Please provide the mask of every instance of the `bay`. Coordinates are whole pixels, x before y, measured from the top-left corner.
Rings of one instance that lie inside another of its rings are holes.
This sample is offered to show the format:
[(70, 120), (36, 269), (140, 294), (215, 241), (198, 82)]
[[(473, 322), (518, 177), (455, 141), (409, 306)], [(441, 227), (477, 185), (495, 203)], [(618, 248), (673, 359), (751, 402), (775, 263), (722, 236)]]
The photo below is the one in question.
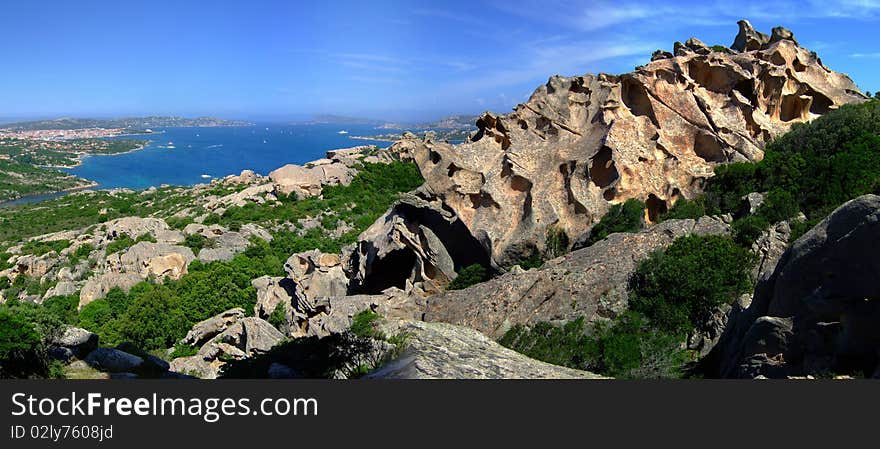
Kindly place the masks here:
[[(165, 184), (187, 186), (205, 182), (249, 169), (263, 175), (286, 164), (301, 164), (324, 157), (326, 150), (372, 144), (385, 147), (389, 142), (369, 141), (349, 138), (353, 136), (378, 134), (377, 130), (371, 125), (323, 124), (266, 124), (252, 126), (154, 129), (155, 134), (143, 136), (151, 142), (142, 150), (119, 155), (85, 157), (81, 165), (64, 171), (97, 182), (102, 189), (121, 187), (139, 189)], [(135, 136), (124, 136), (118, 138), (142, 138)]]

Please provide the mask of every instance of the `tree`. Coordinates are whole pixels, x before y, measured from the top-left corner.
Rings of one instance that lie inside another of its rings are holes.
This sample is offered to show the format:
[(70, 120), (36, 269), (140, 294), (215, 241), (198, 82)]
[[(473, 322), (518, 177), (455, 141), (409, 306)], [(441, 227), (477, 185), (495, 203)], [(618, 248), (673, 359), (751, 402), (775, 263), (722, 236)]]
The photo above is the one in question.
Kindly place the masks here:
[(678, 238), (666, 250), (653, 253), (639, 265), (631, 280), (629, 302), (631, 310), (641, 313), (660, 329), (674, 333), (686, 333), (694, 330), (703, 324), (716, 307), (731, 303), (742, 293), (751, 288), (750, 271), (755, 262), (755, 256), (749, 251), (736, 244), (731, 238), (723, 236), (692, 236)]
[(19, 378), (46, 377), (49, 372), (49, 363), (40, 334), (36, 330), (33, 324), (22, 318), (14, 315), (6, 310), (0, 310), (0, 378)]

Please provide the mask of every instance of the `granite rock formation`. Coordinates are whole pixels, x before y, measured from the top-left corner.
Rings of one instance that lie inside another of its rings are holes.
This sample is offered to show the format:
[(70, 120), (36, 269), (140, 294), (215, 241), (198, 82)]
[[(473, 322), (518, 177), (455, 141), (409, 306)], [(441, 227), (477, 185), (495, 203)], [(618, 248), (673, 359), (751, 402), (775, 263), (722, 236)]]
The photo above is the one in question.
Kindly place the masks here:
[(487, 112), (477, 120), (478, 130), (467, 143), (456, 145), (407, 137), (390, 149), (411, 156), (420, 167), (429, 191), (466, 226), (472, 236), (486, 242), (493, 261), (501, 266), (511, 266), (528, 252), (543, 251), (548, 228), (555, 227), (573, 238), (585, 232), (613, 205), (634, 197), (647, 202), (647, 221), (653, 221), (679, 198), (695, 197), (718, 163), (762, 160), (764, 144), (797, 123), (808, 121), (842, 105), (867, 99), (847, 76), (828, 69), (815, 54), (799, 46), (791, 32), (777, 27), (771, 37), (758, 33), (744, 20), (732, 49), (711, 48), (696, 39), (676, 44), (674, 54), (658, 52), (650, 63), (624, 75), (553, 76), (510, 114), (500, 115)]

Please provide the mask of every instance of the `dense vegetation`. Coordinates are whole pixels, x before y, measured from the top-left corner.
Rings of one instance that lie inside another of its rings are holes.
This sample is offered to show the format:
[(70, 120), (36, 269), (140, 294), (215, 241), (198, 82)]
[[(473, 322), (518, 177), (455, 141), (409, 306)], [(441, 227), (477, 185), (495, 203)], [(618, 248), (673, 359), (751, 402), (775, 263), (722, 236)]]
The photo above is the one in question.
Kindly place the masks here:
[(682, 337), (660, 331), (648, 324), (644, 317), (634, 312), (628, 312), (608, 322), (602, 322), (590, 328), (582, 317), (558, 326), (546, 322), (537, 324), (530, 328), (520, 325), (515, 326), (499, 340), (501, 344), (533, 358), (562, 366), (591, 371), (618, 378), (640, 379), (655, 378), (673, 378), (681, 376), (681, 366), (688, 361), (688, 354), (680, 348)]
[(750, 271), (755, 261), (755, 255), (738, 245), (728, 237), (711, 235), (707, 236), (690, 235), (677, 239), (664, 251), (655, 252), (647, 259), (641, 262), (630, 282), (629, 307), (649, 319), (652, 324), (662, 330), (671, 333), (686, 333), (696, 330), (718, 306), (732, 303), (738, 296), (751, 288)]
[(458, 290), (466, 288), (488, 280), (489, 275), (485, 267), (478, 264), (475, 264), (462, 268), (459, 272), (457, 276), (447, 287), (448, 290)]
[(600, 221), (593, 226), (590, 232), (590, 236), (583, 246), (590, 246), (613, 233), (620, 232), (636, 232), (644, 226), (645, 203), (636, 199), (630, 199), (623, 203), (613, 205)]

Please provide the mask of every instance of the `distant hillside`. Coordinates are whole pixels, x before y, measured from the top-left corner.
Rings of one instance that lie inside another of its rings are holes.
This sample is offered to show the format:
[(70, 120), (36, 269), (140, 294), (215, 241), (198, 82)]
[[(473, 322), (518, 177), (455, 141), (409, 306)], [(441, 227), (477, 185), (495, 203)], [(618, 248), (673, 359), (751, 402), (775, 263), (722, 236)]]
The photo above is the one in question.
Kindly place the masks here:
[(448, 116), (432, 122), (410, 124), (406, 123), (384, 123), (378, 128), (382, 129), (405, 130), (423, 130), (476, 129), (475, 123), (479, 116), (475, 115), (458, 114)]
[(306, 122), (308, 124), (340, 124), (363, 125), (372, 125), (377, 126), (383, 124), (385, 121), (366, 118), (344, 116), (328, 114), (324, 114), (320, 115), (316, 115), (313, 119)]
[(201, 127), (224, 126), (246, 126), (252, 124), (248, 122), (226, 120), (213, 117), (203, 117), (191, 118), (160, 116), (151, 116), (147, 117), (136, 117), (109, 119), (75, 118), (62, 118), (51, 120), (46, 120), (12, 123), (3, 125), (4, 129), (15, 131), (47, 130), (52, 129), (67, 130), (89, 128), (118, 128), (141, 129), (167, 127)]

